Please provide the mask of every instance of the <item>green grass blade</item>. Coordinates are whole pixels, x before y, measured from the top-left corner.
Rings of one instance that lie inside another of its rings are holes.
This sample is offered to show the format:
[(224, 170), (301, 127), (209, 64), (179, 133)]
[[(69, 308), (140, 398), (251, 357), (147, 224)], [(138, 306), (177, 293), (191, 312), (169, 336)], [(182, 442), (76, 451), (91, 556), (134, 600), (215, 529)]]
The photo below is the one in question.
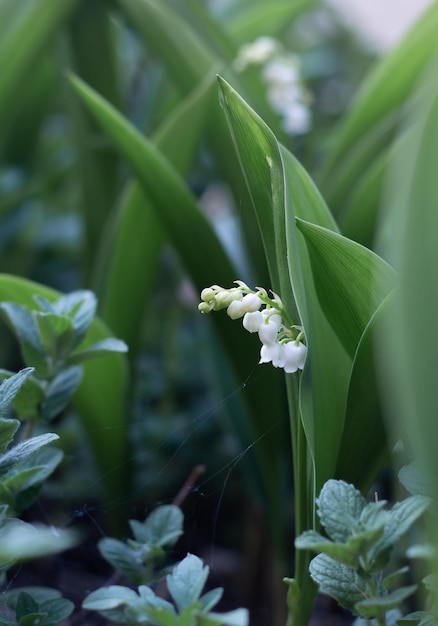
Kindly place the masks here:
[[(217, 280), (225, 283), (234, 280), (235, 271), (207, 220), (198, 208), (194, 199), (183, 181), (151, 141), (147, 140), (120, 114), (107, 102), (77, 77), (71, 77), (71, 81), (82, 101), (112, 140), (128, 162), (154, 204), (171, 242), (179, 252), (186, 267), (199, 290)], [(197, 246), (192, 244), (196, 236)], [(202, 261), (208, 259), (208, 264)]]
[(395, 285), (395, 272), (386, 262), (368, 249), (331, 231), (299, 219), (297, 225), (300, 232), (304, 235), (309, 252), (315, 284), (319, 300), (327, 318), (336, 332), (348, 353), (353, 357), (366, 326), (377, 308)]
[(166, 4), (158, 0), (117, 0), (117, 4), (128, 16), (130, 20), (145, 38), (147, 45), (157, 51), (182, 89), (188, 94), (213, 68), (217, 64), (218, 60), (212, 52), (189, 25)]
[[(116, 335), (126, 341), (130, 349), (131, 359), (135, 352), (142, 318), (144, 314), (146, 301), (154, 282), (158, 258), (165, 236), (159, 220), (148, 196), (144, 194), (138, 182), (134, 181), (127, 185), (111, 227), (111, 232), (104, 237), (99, 260), (101, 285), (99, 289), (100, 314)], [(156, 146), (172, 163), (179, 174), (185, 175), (189, 168), (201, 134), (210, 112), (212, 98), (214, 93), (212, 79), (202, 82), (187, 98), (182, 101), (157, 134), (155, 140)]]
[[(85, 229), (85, 246), (84, 250), (86, 283), (89, 282), (95, 255), (108, 217), (116, 199), (118, 179), (118, 155), (87, 111), (80, 106), (73, 91), (69, 89), (72, 126), (72, 140), (77, 153), (75, 166), (77, 179), (81, 193), (81, 206)], [(116, 57), (113, 27), (107, 4), (104, 0), (95, 0), (90, 2), (83, 3), (70, 22), (68, 36), (69, 67), (115, 106), (120, 107), (120, 95), (118, 91), (118, 78), (116, 74)]]
[(434, 496), (438, 496), (436, 485), (438, 466), (437, 446), (438, 426), (436, 411), (438, 400), (438, 387), (436, 377), (436, 357), (438, 349), (436, 326), (438, 314), (438, 286), (436, 275), (438, 264), (438, 248), (436, 240), (438, 229), (438, 213), (436, 207), (438, 184), (435, 165), (438, 146), (438, 92), (436, 80), (438, 61), (436, 55), (421, 79), (418, 92), (426, 86), (428, 90), (421, 100), (417, 98), (403, 122), (403, 130), (411, 129), (408, 143), (397, 154), (391, 165), (387, 186), (385, 229), (391, 231), (392, 237), (386, 239), (386, 246), (400, 273), (400, 289), (396, 294), (392, 315), (382, 338), (387, 348), (386, 359), (380, 373), (385, 386), (388, 413), (397, 426), (401, 423), (407, 430), (407, 451), (424, 464), (430, 474), (430, 484), (435, 486)]
[(0, 66), (2, 70), (0, 74), (0, 129), (7, 127), (9, 112), (13, 112), (16, 99), (20, 97), (21, 86), (26, 80), (26, 76), (32, 72), (32, 68), (38, 63), (39, 56), (47, 47), (79, 3), (79, 0), (67, 0), (55, 3), (51, 0), (39, 0), (39, 2), (32, 2), (16, 3), (18, 13), (11, 21), (10, 27), (6, 28), (0, 40)]
[(293, 21), (306, 10), (310, 9), (318, 4), (321, 0), (296, 0), (292, 2), (289, 0), (272, 0), (268, 3), (264, 2), (253, 2), (241, 6), (237, 5), (237, 12), (233, 13), (232, 18), (226, 21), (227, 29), (236, 40), (243, 42), (250, 42), (261, 36), (275, 36), (290, 26)]
[[(97, 479), (104, 486), (108, 502), (122, 503), (126, 498), (128, 479), (128, 468), (126, 463), (128, 456), (127, 426), (125, 419), (125, 388), (127, 380), (127, 361), (124, 355), (116, 354), (84, 364), (84, 377), (73, 399), (73, 403), (78, 412), (87, 434), (97, 463), (99, 474)], [(39, 295), (51, 301), (62, 295), (49, 288), (25, 279), (0, 273), (0, 301), (10, 301), (29, 307), (34, 306), (33, 295)], [(94, 343), (111, 335), (106, 326), (97, 317), (93, 322), (84, 346)], [(113, 522), (116, 523), (117, 505), (115, 505)]]

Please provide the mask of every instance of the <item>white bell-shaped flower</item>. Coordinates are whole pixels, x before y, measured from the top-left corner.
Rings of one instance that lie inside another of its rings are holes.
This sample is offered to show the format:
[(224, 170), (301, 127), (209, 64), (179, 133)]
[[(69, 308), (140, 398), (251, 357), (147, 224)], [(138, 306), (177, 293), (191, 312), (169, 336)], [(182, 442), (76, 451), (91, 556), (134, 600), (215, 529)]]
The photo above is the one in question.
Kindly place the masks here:
[(270, 345), (264, 344), (261, 347), (259, 364), (272, 362), (275, 367), (279, 367), (279, 363), (281, 356), (281, 350), (282, 346), (278, 343), (274, 343)]
[(294, 373), (299, 369), (303, 369), (305, 363), (307, 352), (307, 347), (300, 342), (297, 344), (293, 341), (283, 344), (280, 357), (279, 366), (283, 368), (286, 373)]
[(257, 332), (263, 323), (264, 319), (262, 312), (257, 310), (257, 311), (245, 313), (243, 320), (243, 325), (245, 329), (252, 333)]
[(266, 309), (262, 312), (264, 319), (258, 330), (260, 341), (265, 345), (271, 345), (275, 343), (277, 339), (278, 332), (280, 331), (282, 324), (282, 317), (278, 314), (272, 314), (266, 313)]

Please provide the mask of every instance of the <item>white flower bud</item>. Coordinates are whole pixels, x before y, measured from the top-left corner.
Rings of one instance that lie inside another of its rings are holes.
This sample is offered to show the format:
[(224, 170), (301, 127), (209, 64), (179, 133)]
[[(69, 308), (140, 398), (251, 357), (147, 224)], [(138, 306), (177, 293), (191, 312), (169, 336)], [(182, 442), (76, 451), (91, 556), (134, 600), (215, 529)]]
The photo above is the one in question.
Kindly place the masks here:
[(227, 313), (231, 319), (238, 319), (242, 317), (245, 313), (245, 311), (242, 305), (242, 301), (234, 300), (229, 305), (227, 309)]
[(220, 310), (229, 306), (230, 303), (236, 300), (241, 300), (242, 296), (241, 292), (237, 290), (236, 291), (232, 290), (223, 290), (216, 294), (215, 301), (215, 310)]
[(207, 302), (209, 302), (215, 298), (216, 292), (214, 288), (212, 287), (208, 287), (210, 288), (204, 288), (201, 292), (200, 296), (202, 301)]
[(213, 310), (214, 306), (214, 301), (210, 301), (212, 302), (202, 302), (198, 304), (198, 310), (202, 313), (204, 314), (209, 313)]
[(261, 324), (263, 324), (263, 317), (262, 312), (258, 311), (250, 312), (245, 313), (243, 320), (243, 325), (245, 329), (252, 333), (257, 332)]
[(242, 304), (246, 312), (254, 312), (260, 309), (262, 303), (259, 297), (256, 294), (250, 293), (244, 296), (242, 300)]

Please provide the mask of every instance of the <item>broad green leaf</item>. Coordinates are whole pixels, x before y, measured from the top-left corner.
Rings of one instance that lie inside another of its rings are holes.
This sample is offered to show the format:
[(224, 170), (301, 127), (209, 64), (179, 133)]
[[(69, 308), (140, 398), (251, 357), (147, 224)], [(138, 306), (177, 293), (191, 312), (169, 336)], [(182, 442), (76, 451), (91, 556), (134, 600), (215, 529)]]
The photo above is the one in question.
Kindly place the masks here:
[(356, 99), (347, 118), (343, 120), (331, 146), (325, 165), (325, 172), (326, 178), (334, 175), (334, 170), (341, 157), (348, 158), (347, 153), (358, 139), (375, 124), (393, 111), (399, 108), (409, 95), (419, 75), (436, 49), (436, 33), (438, 25), (438, 7), (437, 3), (432, 3), (397, 48), (385, 57), (372, 72), (357, 95)]
[[(108, 497), (112, 500), (126, 497), (126, 479), (125, 466), (127, 451), (124, 396), (127, 375), (126, 362), (122, 355), (111, 355), (104, 359), (98, 359), (84, 364), (84, 378), (74, 398), (74, 403), (83, 422), (92, 446), (101, 475), (103, 484), (107, 491)], [(34, 305), (33, 295), (37, 294), (53, 302), (61, 295), (51, 289), (21, 278), (0, 274), (0, 302), (11, 301), (30, 308)], [(101, 321), (95, 319), (83, 347), (109, 336), (109, 331)]]
[(166, 577), (167, 585), (169, 592), (180, 612), (197, 601), (200, 596), (207, 579), (209, 570), (207, 566), (204, 567), (201, 559), (189, 553), (174, 569), (172, 573)]
[(320, 592), (327, 594), (336, 599), (340, 605), (351, 610), (360, 601), (367, 595), (366, 581), (356, 571), (337, 562), (326, 555), (320, 554), (310, 561), (310, 573), (314, 581), (318, 584)]
[[(286, 176), (285, 215), (285, 225), (286, 249), (283, 253), (286, 258), (292, 287), (299, 314), (305, 330), (309, 354), (300, 384), (300, 405), (301, 417), (315, 468), (315, 492), (319, 490), (328, 478), (334, 475), (343, 425), (347, 388), (351, 367), (351, 361), (338, 337), (330, 325), (320, 304), (307, 248), (296, 226), (296, 218), (305, 219), (333, 231), (337, 229), (333, 218), (309, 175), (284, 147), (281, 152)], [(331, 368), (331, 362), (336, 362), (337, 368)]]
[[(354, 358), (349, 385), (344, 424), (336, 472), (336, 476), (340, 478), (346, 478), (365, 492), (389, 455), (388, 434), (382, 407), (380, 372), (376, 367), (376, 363), (383, 348), (378, 341), (382, 323), (382, 319), (387, 320), (390, 295), (382, 303), (371, 318), (360, 339)], [(359, 450), (364, 449), (368, 450), (366, 455), (357, 454)]]
[(328, 319), (348, 352), (353, 358), (360, 339), (370, 319), (377, 308), (395, 285), (395, 273), (388, 264), (368, 249), (352, 241), (333, 232), (300, 219), (296, 224), (304, 236), (309, 250), (318, 298)]
[[(333, 332), (326, 322), (313, 290), (313, 283), (305, 249), (295, 230), (294, 213), (307, 216), (329, 227), (335, 227), (333, 219), (308, 175), (286, 150), (280, 148), (273, 134), (256, 114), (224, 80), (219, 79), (223, 104), (235, 145), (253, 202), (263, 242), (274, 290), (279, 292), (291, 318), (297, 317), (297, 309), (305, 330), (310, 353), (306, 369), (312, 380), (312, 392), (305, 381), (306, 371), (304, 372), (301, 393), (302, 420), (314, 462), (321, 473), (316, 482), (322, 484), (332, 474), (337, 454), (337, 443), (343, 418), (342, 396), (345, 391), (348, 362)], [(337, 372), (326, 365), (316, 352), (335, 354), (338, 367)], [(287, 377), (291, 397), (296, 396), (296, 378)], [(291, 418), (298, 429), (297, 407), (291, 404)], [(302, 396), (307, 396), (305, 408)], [(318, 406), (312, 406), (313, 398)]]
[[(223, 107), (252, 201), (270, 273), (272, 289), (280, 295), (290, 317), (303, 325), (309, 350), (307, 362), (301, 379), (300, 404), (298, 408), (298, 376), (286, 376), (292, 439), (296, 503), (296, 534), (313, 527), (314, 484), (318, 490), (328, 477), (333, 476), (343, 419), (344, 403), (350, 363), (338, 339), (326, 320), (316, 297), (306, 249), (296, 230), (294, 214), (320, 220), (324, 226), (336, 228), (334, 222), (320, 195), (305, 171), (286, 150), (281, 148), (272, 132), (260, 118), (221, 77), (219, 82)], [(308, 578), (308, 555), (303, 552), (297, 554), (296, 573), (297, 585), (301, 590), (300, 609), (304, 623), (310, 610), (314, 588)], [(338, 364), (334, 369), (326, 360), (328, 356)], [(312, 462), (317, 472), (316, 478), (312, 474)]]
[(438, 292), (435, 269), (438, 263), (438, 258), (435, 234), (438, 230), (438, 215), (436, 208), (438, 181), (433, 165), (438, 143), (438, 91), (435, 79), (438, 63), (435, 56), (421, 79), (418, 88), (423, 94), (423, 98), (416, 98), (403, 121), (401, 133), (414, 126), (405, 150), (398, 152), (390, 167), (385, 205), (384, 228), (393, 235), (386, 238), (386, 246), (400, 273), (400, 288), (395, 296), (390, 318), (381, 339), (386, 348), (382, 368), (381, 378), (388, 400), (388, 413), (396, 425), (401, 424), (406, 428), (409, 445), (415, 458), (419, 458), (424, 465), (427, 477), (433, 487), (435, 499), (438, 493), (435, 479), (438, 469), (436, 445), (438, 434), (437, 422), (434, 416), (438, 400), (438, 388), (434, 374), (434, 361), (438, 347), (436, 328), (438, 309)]
[(324, 485), (316, 501), (318, 514), (322, 524), (330, 538), (336, 541), (345, 542), (352, 535), (354, 522), (359, 519), (361, 513), (366, 504), (365, 500), (361, 494), (353, 485), (349, 484), (342, 480), (336, 480), (330, 479)]

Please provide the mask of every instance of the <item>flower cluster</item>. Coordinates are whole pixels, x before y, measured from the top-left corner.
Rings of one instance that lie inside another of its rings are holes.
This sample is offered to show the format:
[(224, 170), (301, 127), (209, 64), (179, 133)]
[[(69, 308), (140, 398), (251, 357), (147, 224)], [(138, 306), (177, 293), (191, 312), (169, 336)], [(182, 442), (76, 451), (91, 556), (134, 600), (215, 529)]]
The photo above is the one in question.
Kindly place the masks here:
[(232, 319), (243, 318), (243, 327), (251, 333), (257, 333), (262, 344), (259, 363), (272, 363), (274, 367), (282, 368), (289, 374), (303, 369), (306, 358), (307, 348), (301, 341), (304, 336), (303, 328), (291, 323), (279, 296), (274, 293), (269, 297), (265, 289), (259, 288), (255, 291), (251, 290), (243, 281), (235, 281), (236, 287), (226, 289), (216, 285), (204, 289), (201, 293), (201, 302), (198, 306), (201, 313), (208, 313), (226, 308), (228, 316)]
[(309, 131), (311, 124), (311, 117), (309, 107), (310, 95), (302, 83), (300, 63), (297, 56), (284, 50), (278, 41), (270, 37), (261, 37), (250, 44), (245, 44), (240, 50), (234, 64), (237, 71), (243, 71), (249, 66), (261, 66), (263, 79), (267, 86), (267, 97), (272, 109), (282, 118), (282, 126), (286, 133), (293, 135), (305, 134)]

